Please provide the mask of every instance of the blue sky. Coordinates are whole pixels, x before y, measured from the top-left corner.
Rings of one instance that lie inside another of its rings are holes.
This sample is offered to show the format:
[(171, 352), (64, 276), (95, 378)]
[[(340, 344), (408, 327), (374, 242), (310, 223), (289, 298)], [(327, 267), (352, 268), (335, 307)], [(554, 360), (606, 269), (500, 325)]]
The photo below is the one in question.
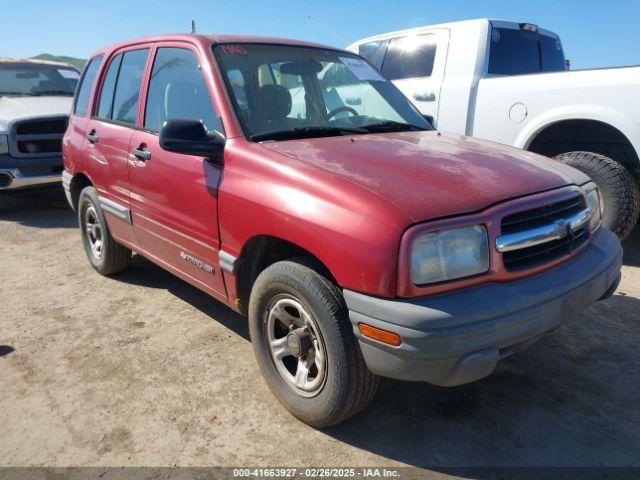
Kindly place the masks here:
[(574, 68), (583, 68), (640, 64), (640, 0), (427, 0), (388, 1), (374, 0), (300, 0), (294, 1), (262, 0), (110, 0), (98, 2), (71, 0), (52, 1), (48, 0), (0, 0), (2, 16), (2, 40), (0, 44), (0, 56), (33, 56), (43, 52), (85, 58), (101, 46), (121, 40), (149, 34), (188, 31), (191, 19), (195, 19), (199, 32), (238, 33), (252, 33), (304, 39), (341, 47), (362, 37), (393, 30), (449, 21), (486, 17), (535, 23), (559, 34)]

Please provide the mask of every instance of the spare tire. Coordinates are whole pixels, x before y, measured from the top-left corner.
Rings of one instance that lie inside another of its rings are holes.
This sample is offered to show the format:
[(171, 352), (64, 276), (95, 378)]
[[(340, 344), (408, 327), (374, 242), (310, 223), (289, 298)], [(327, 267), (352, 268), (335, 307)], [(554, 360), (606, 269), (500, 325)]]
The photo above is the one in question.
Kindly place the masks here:
[(612, 159), (603, 155), (591, 152), (579, 151), (562, 153), (554, 158), (575, 168), (590, 176), (599, 189), (603, 211), (603, 225), (613, 231), (623, 241), (633, 229), (638, 219), (640, 212), (640, 192), (638, 183), (624, 166)]

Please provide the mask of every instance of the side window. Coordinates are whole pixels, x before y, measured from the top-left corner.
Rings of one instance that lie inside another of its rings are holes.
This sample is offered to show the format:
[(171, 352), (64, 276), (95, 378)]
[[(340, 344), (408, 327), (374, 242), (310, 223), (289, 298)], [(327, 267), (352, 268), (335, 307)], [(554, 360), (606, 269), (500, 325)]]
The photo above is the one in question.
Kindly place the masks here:
[(166, 120), (181, 118), (200, 119), (209, 130), (222, 130), (221, 124), (213, 106), (210, 96), (195, 53), (190, 50), (181, 48), (159, 48), (155, 57), (147, 97), (144, 127), (152, 131), (159, 131)]
[(381, 70), (384, 76), (390, 80), (394, 80), (410, 78), (427, 77), (431, 75), (433, 68), (436, 51), (436, 44), (432, 35), (419, 35), (414, 36), (395, 38), (391, 40)]
[(381, 41), (370, 42), (372, 43), (363, 44), (359, 46), (359, 54), (370, 62), (374, 66), (379, 69), (382, 65), (383, 61), (389, 42), (388, 40), (379, 40)]
[(134, 125), (136, 116), (138, 104), (138, 100), (141, 82), (149, 50), (143, 49), (124, 52), (116, 84), (111, 119)]
[(116, 82), (123, 54), (118, 54), (111, 62), (104, 78), (100, 94), (97, 115), (99, 118), (110, 119), (112, 115), (112, 109)]
[(77, 88), (74, 106), (74, 113), (81, 116), (86, 115), (89, 98), (94, 81), (99, 68), (102, 62), (103, 56), (101, 55), (90, 60), (83, 73), (80, 82), (78, 90)]

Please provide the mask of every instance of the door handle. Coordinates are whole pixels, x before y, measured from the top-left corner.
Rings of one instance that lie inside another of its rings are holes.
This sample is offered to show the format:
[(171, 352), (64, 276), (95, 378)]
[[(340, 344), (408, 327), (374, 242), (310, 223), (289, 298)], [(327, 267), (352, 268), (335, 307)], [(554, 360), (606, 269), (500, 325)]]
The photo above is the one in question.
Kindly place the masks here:
[(420, 93), (415, 93), (413, 94), (413, 98), (418, 101), (433, 102), (437, 99), (435, 93), (431, 92), (418, 92)]
[(132, 156), (140, 160), (147, 161), (151, 159), (151, 152), (145, 148), (142, 148), (138, 147), (131, 152), (131, 156)]
[(90, 143), (94, 144), (98, 143), (99, 139), (98, 135), (97, 135), (95, 130), (91, 130), (90, 132), (86, 134), (86, 137), (87, 139)]

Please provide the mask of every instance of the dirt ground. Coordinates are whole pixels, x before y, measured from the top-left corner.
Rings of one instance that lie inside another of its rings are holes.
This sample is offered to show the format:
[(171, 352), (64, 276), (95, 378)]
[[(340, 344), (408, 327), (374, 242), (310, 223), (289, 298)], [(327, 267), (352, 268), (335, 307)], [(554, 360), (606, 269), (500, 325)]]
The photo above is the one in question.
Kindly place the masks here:
[(625, 244), (624, 278), (616, 295), (573, 318), (555, 334), (501, 363), (493, 376), (473, 384), (451, 389), (385, 380), (369, 410), (337, 428), (315, 430), (294, 419), (277, 402), (263, 382), (254, 359), (244, 318), (138, 256), (131, 271), (108, 279), (97, 274), (85, 259), (74, 214), (69, 210), (60, 189), (52, 189), (0, 196), (0, 466), (415, 466), (427, 466), (436, 473), (440, 468), (462, 466), (640, 466), (640, 228)]

